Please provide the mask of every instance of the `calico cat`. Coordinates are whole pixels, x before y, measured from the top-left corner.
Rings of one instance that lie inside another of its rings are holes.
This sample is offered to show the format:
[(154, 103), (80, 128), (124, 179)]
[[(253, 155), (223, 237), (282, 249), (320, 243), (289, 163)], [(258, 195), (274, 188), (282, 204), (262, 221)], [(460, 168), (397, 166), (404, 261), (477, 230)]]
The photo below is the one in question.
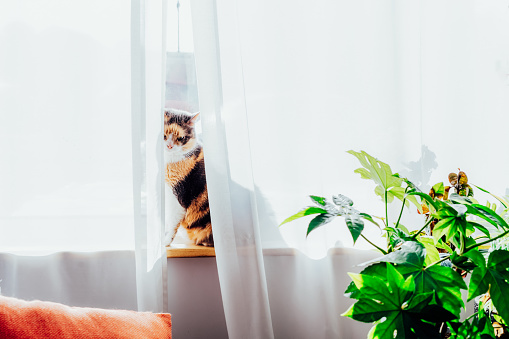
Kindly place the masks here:
[(172, 192), (168, 198), (173, 206), (171, 214), (175, 217), (166, 234), (165, 245), (170, 245), (180, 227), (186, 230), (190, 240), (197, 245), (214, 246), (208, 200), (203, 150), (201, 145), (196, 136), (195, 126), (199, 113), (193, 114), (183, 111), (170, 109), (165, 111), (164, 122), (164, 142), (166, 167), (165, 172), (165, 180)]

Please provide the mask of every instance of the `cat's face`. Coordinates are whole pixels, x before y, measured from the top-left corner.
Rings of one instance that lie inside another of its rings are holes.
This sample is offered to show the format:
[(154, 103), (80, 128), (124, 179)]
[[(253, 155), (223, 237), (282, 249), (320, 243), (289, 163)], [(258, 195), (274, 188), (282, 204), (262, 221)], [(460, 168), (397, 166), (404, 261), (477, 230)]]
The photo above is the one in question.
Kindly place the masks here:
[(196, 145), (195, 124), (199, 113), (194, 114), (178, 111), (165, 111), (164, 128), (164, 139), (165, 151), (174, 156), (184, 155), (194, 149)]

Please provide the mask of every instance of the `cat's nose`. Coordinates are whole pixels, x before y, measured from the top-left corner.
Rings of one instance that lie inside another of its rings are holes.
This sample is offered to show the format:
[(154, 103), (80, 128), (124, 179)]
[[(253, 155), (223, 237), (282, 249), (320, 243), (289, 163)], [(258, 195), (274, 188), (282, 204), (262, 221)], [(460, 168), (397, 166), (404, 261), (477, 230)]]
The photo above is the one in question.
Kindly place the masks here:
[(170, 149), (174, 148), (173, 147), (173, 145), (171, 144), (167, 144), (167, 148)]

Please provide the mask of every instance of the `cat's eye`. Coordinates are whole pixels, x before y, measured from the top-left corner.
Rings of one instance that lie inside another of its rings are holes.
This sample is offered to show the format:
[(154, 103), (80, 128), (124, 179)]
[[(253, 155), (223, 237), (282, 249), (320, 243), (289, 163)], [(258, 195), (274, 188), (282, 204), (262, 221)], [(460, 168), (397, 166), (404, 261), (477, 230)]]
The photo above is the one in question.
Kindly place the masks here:
[(167, 136), (165, 134), (164, 139), (165, 140), (167, 140)]

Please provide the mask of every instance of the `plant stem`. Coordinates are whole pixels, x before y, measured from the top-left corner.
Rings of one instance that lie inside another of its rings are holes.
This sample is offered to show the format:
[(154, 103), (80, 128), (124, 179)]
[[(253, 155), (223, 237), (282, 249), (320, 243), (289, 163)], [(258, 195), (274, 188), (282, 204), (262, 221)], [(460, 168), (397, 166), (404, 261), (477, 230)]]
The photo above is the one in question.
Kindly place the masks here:
[(405, 206), (406, 200), (406, 196), (403, 200), (402, 206), (400, 212), (400, 213), (395, 226), (397, 228), (399, 225), (400, 220), (402, 216), (403, 211)]
[(433, 220), (433, 219), (431, 216), (429, 219), (423, 227), (417, 232), (412, 236), (412, 240), (413, 240), (428, 226)]
[(485, 235), (481, 236), (479, 236), (473, 239), (476, 240), (484, 238), (488, 238), (491, 239)]
[(462, 234), (458, 235), (460, 236), (460, 251), (459, 255), (463, 255), (465, 250), (465, 236)]
[(509, 235), (509, 230), (503, 233), (502, 233), (494, 238), (489, 239), (487, 240), (468, 247), (465, 249), (464, 253), (466, 253), (472, 249), (494, 241), (507, 235), (508, 233)]
[[(388, 203), (387, 198), (388, 196), (387, 189), (385, 189), (385, 195), (384, 193), (385, 199), (384, 198), (385, 206), (386, 223), (386, 227), (389, 227), (388, 210)], [(390, 240), (390, 238), (387, 232), (387, 248), (391, 250), (392, 250)]]
[(368, 239), (361, 233), (360, 236), (370, 244), (376, 248), (385, 255), (387, 254), (387, 252), (378, 246), (376, 245)]
[(387, 228), (389, 226), (388, 211), (388, 203), (387, 199), (388, 197), (388, 193), (386, 189), (385, 191), (385, 210), (386, 220), (386, 224)]
[(450, 255), (448, 256), (447, 256), (431, 264), (426, 266), (424, 269), (424, 270), (430, 267), (440, 263), (448, 259), (449, 259)]

